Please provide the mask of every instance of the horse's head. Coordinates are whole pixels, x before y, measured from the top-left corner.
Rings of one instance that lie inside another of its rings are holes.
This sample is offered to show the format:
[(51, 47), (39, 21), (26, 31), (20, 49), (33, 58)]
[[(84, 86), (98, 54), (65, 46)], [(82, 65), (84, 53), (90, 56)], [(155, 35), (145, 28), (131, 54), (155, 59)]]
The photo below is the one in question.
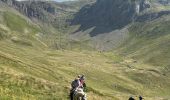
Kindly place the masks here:
[(85, 94), (82, 88), (77, 88), (75, 92), (77, 94), (75, 95), (82, 96)]

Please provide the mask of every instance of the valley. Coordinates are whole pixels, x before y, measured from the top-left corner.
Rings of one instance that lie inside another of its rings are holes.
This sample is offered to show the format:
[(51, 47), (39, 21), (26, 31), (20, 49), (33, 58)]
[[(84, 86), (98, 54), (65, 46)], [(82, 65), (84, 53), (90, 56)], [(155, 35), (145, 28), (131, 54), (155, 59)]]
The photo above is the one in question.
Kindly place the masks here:
[[(146, 2), (141, 2), (138, 0), (135, 2), (130, 1), (102, 0), (90, 0), (59, 3), (49, 2), (19, 2), (11, 0), (1, 0), (0, 3), (0, 99), (5, 100), (68, 100), (69, 98), (70, 83), (80, 74), (84, 74), (86, 78), (87, 89), (86, 91), (88, 100), (127, 100), (131, 96), (137, 99), (140, 94), (146, 100), (170, 100), (170, 52), (170, 26), (169, 3), (162, 1), (145, 0)], [(140, 11), (135, 11), (139, 4)]]

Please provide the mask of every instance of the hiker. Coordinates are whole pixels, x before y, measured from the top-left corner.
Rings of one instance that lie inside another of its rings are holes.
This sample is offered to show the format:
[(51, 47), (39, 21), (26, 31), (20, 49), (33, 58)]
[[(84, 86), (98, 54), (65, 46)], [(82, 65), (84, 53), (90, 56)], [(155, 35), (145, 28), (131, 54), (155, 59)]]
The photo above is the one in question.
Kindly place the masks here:
[(80, 84), (79, 79), (79, 75), (77, 79), (76, 77), (74, 81), (72, 81), (71, 85), (70, 96), (70, 100), (73, 100), (74, 92), (79, 85)]
[(83, 74), (80, 78), (80, 82), (84, 91), (85, 91), (86, 88), (85, 77)]
[(78, 75), (78, 77), (73, 81), (72, 81), (71, 85), (72, 89), (70, 91), (70, 99), (73, 100), (74, 100), (75, 93), (76, 95), (78, 92), (82, 92), (80, 93), (84, 96), (82, 96), (82, 100), (86, 100), (86, 94), (84, 92), (85, 87), (86, 89), (85, 79), (84, 75)]
[(136, 100), (132, 97), (131, 97), (127, 100)]
[(139, 96), (139, 100), (143, 100), (144, 98), (141, 96)]

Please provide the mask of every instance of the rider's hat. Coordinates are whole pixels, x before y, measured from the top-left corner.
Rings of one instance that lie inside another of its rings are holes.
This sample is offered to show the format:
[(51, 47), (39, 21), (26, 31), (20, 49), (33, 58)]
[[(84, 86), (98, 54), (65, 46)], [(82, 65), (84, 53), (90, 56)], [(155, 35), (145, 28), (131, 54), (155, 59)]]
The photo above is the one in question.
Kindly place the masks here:
[(83, 76), (79, 75), (76, 77), (80, 78)]

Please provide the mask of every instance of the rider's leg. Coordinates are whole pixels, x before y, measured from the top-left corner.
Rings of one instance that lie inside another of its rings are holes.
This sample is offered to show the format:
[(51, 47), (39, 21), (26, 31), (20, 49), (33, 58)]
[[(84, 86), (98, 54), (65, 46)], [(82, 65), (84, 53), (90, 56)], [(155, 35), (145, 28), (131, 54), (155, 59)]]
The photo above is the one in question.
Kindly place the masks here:
[(70, 89), (70, 100), (75, 100), (73, 99), (74, 93), (73, 88), (71, 91)]
[(70, 100), (73, 100), (73, 93), (70, 93)]

